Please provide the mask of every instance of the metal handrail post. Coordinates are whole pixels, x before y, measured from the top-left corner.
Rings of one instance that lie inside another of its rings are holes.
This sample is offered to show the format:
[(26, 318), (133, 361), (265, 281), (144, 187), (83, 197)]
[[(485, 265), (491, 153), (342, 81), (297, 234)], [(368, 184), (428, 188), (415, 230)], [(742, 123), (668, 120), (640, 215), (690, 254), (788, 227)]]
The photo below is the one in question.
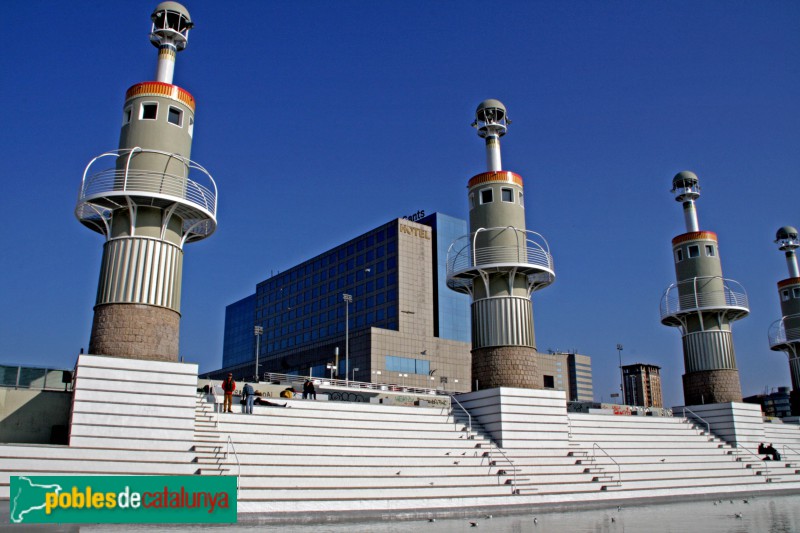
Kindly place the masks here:
[(604, 454), (617, 466), (618, 470), (618, 483), (622, 484), (621, 472), (621, 468), (618, 462), (612, 457), (601, 447), (596, 443), (597, 442), (593, 443), (592, 458), (594, 462), (595, 456), (595, 449), (600, 450)]
[(740, 449), (747, 453), (753, 457), (757, 458), (758, 460), (764, 464), (765, 474), (765, 482), (768, 482), (770, 476), (768, 462), (758, 455), (755, 454), (743, 446), (739, 444), (735, 444), (734, 447), (736, 449)]
[(237, 497), (239, 493), (240, 476), (241, 468), (239, 459), (230, 435), (228, 435), (227, 442), (225, 457), (226, 462), (228, 460), (229, 450), (232, 449), (237, 465), (237, 474), (236, 478), (237, 482)]
[(469, 412), (465, 409), (455, 397), (456, 396), (452, 395), (450, 396), (451, 400), (451, 412), (452, 410), (452, 402), (454, 401), (468, 417), (468, 431), (472, 432), (472, 427), (471, 416)]
[(710, 424), (704, 419), (687, 407), (683, 406), (685, 407), (682, 407), (683, 414), (683, 418), (685, 418), (688, 422), (689, 420), (688, 416), (686, 418), (686, 413), (687, 411), (707, 426), (707, 432), (710, 436), (711, 433), (710, 428)]
[(517, 492), (516, 468), (513, 463), (502, 450), (502, 449), (496, 446), (490, 439), (489, 442), (491, 449), (495, 449), (503, 456), (507, 463), (512, 466), (512, 494), (516, 494)]
[(800, 455), (796, 450), (787, 444), (783, 444), (783, 457), (785, 457), (787, 456), (786, 451), (787, 448), (792, 451), (797, 455)]

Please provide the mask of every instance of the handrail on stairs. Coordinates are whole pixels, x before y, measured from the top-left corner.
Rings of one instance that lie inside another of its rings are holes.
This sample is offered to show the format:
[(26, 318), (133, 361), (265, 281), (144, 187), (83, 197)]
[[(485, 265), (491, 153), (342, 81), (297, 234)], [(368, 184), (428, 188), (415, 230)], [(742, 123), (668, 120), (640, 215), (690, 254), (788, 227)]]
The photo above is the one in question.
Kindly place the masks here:
[(616, 465), (618, 470), (618, 478), (617, 482), (621, 485), (622, 481), (621, 474), (621, 468), (618, 462), (605, 451), (597, 442), (593, 443), (592, 456), (593, 463), (595, 459), (595, 449), (598, 449)]
[(489, 442), (491, 449), (496, 449), (504, 458), (509, 465), (511, 465), (512, 475), (512, 494), (518, 494), (517, 490), (516, 469), (513, 461), (509, 459), (505, 453), (501, 448), (497, 446), (489, 438)]
[(747, 453), (751, 456), (756, 458), (760, 462), (764, 462), (765, 476), (765, 482), (770, 482), (770, 476), (768, 462), (758, 455), (749, 450), (740, 444), (736, 443), (733, 447), (738, 450), (739, 449)]
[(793, 452), (797, 455), (800, 455), (796, 450), (787, 444), (783, 444), (782, 449), (783, 447), (783, 456), (782, 456), (786, 461), (787, 454), (786, 452), (787, 448)]
[(708, 434), (711, 435), (710, 424), (696, 413), (687, 407), (683, 406), (682, 409), (683, 413), (682, 414), (683, 416), (688, 422), (689, 418), (685, 416), (687, 411), (697, 419), (701, 422), (706, 425)]
[(452, 402), (455, 402), (468, 417), (468, 431), (472, 431), (472, 426), (471, 415), (455, 397), (456, 396), (452, 395), (450, 396), (451, 400), (451, 410), (452, 408)]
[(237, 496), (238, 498), (239, 491), (240, 477), (241, 467), (239, 459), (230, 435), (228, 435), (225, 456), (225, 460), (227, 461), (230, 449), (232, 449), (236, 461), (237, 467), (236, 484), (237, 482)]

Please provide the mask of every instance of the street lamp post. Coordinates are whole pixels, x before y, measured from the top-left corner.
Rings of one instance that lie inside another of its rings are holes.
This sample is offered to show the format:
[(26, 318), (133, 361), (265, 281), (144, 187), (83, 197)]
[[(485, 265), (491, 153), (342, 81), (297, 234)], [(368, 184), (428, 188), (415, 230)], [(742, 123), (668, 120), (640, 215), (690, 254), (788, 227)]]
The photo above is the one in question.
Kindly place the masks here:
[(622, 405), (625, 401), (624, 379), (623, 368), (622, 370), (621, 352), (623, 349), (623, 345), (617, 343), (616, 348), (618, 352), (619, 360), (620, 376), (621, 374), (620, 388), (621, 394), (620, 405)]
[(402, 378), (402, 387), (405, 388), (405, 378), (409, 376), (408, 375), (407, 373), (402, 373), (398, 375)]
[(257, 384), (259, 381), (259, 361), (260, 343), (260, 339), (263, 334), (263, 327), (256, 325), (254, 328), (254, 333), (256, 337), (256, 342), (255, 365), (255, 378)]
[(361, 369), (358, 367), (354, 367), (352, 370), (352, 381), (355, 381), (355, 373)]
[(346, 305), (346, 316), (345, 327), (346, 331), (345, 348), (345, 370), (346, 386), (349, 385), (348, 379), (349, 375), (349, 306), (353, 300), (352, 295), (345, 293), (343, 296), (343, 300)]

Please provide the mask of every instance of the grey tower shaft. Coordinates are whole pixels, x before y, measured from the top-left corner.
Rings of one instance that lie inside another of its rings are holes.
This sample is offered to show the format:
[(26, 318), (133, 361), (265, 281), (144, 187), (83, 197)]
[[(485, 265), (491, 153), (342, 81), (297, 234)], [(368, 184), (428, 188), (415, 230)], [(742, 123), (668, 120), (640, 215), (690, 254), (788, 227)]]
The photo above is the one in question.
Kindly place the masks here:
[(685, 370), (683, 378), (685, 405), (742, 401), (741, 390), (730, 323), (746, 316), (749, 312), (746, 292), (738, 282), (723, 277), (716, 233), (698, 230), (695, 200), (700, 194), (699, 181), (693, 173), (685, 171), (675, 176), (672, 187), (678, 201), (683, 204), (687, 232), (674, 238), (672, 243), (677, 281), (665, 291), (661, 301), (661, 320), (663, 324), (679, 328), (682, 335)]
[(800, 278), (795, 250), (800, 246), (800, 239), (796, 228), (789, 226), (778, 229), (775, 242), (779, 245), (779, 249), (785, 253), (789, 277), (777, 283), (780, 301), (782, 317), (771, 325), (768, 336), (771, 350), (782, 351), (788, 356), (792, 386), (791, 397), (792, 416), (800, 416)]
[(472, 385), (481, 389), (499, 387), (543, 388), (542, 379), (538, 372), (531, 293), (554, 282), (553, 261), (547, 243), (541, 235), (526, 229), (522, 177), (512, 172), (500, 170), (499, 137), (504, 134), (508, 123), (504, 106), (498, 100), (486, 100), (479, 105), (473, 125), (485, 139), (488, 171), (475, 176), (467, 183), (470, 212), (470, 234), (459, 239), (450, 246), (447, 264), (449, 287), (472, 296)]
[[(178, 361), (181, 286), (184, 244), (208, 237), (216, 228), (217, 189), (214, 181), (205, 169), (190, 159), (194, 122), (195, 102), (191, 94), (171, 83), (175, 51), (183, 50), (192, 24), (186, 9), (176, 2), (163, 2), (154, 10), (151, 40), (159, 49), (159, 81), (139, 83), (128, 89), (123, 107), (123, 120), (118, 149), (102, 154), (91, 161), (84, 172), (75, 215), (85, 226), (106, 236), (89, 348), (90, 353), (131, 358)], [(165, 64), (165, 50), (173, 50)]]

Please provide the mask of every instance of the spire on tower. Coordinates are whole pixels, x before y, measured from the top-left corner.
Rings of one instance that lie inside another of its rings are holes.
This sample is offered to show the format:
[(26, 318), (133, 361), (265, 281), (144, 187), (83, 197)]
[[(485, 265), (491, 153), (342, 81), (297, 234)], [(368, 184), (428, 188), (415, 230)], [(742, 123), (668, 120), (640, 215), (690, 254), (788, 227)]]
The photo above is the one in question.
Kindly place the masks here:
[(798, 237), (798, 230), (791, 226), (784, 226), (777, 231), (775, 243), (779, 245), (779, 249), (785, 252), (790, 278), (796, 278), (800, 277), (800, 269), (798, 269), (798, 264), (796, 254), (794, 250), (800, 246), (800, 240)]
[(493, 99), (487, 99), (480, 103), (476, 110), (476, 117), (471, 126), (476, 128), (479, 136), (486, 139), (487, 171), (498, 171), (502, 170), (499, 138), (505, 135), (508, 126), (511, 122), (507, 117), (505, 106), (499, 100)]
[(151, 15), (152, 24), (150, 38), (152, 44), (159, 49), (158, 63), (156, 77), (156, 81), (172, 84), (174, 71), (176, 53), (185, 49), (188, 41), (188, 34), (193, 25), (188, 10), (179, 3), (172, 1), (159, 3)]
[(696, 208), (695, 201), (700, 195), (699, 179), (693, 172), (687, 171), (681, 171), (673, 179), (673, 187), (671, 191), (675, 196), (676, 201), (683, 203), (685, 222), (687, 232), (695, 232), (699, 231), (699, 227)]

